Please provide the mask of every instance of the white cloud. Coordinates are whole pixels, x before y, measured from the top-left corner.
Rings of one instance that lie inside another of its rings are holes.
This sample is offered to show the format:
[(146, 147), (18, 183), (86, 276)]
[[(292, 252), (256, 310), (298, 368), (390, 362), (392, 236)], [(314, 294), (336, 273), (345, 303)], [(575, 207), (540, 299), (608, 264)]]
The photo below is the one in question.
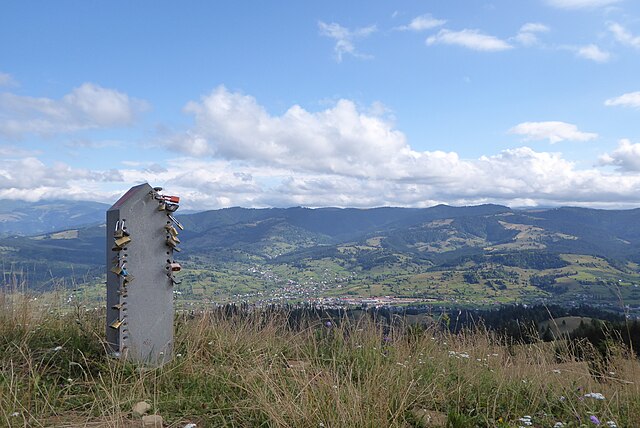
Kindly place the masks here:
[(635, 36), (624, 27), (617, 23), (609, 23), (609, 29), (619, 43), (639, 49), (640, 49), (640, 36)]
[(478, 51), (501, 51), (513, 48), (508, 42), (493, 36), (485, 34), (476, 29), (466, 29), (459, 31), (453, 31), (446, 29), (442, 29), (435, 35), (431, 36), (426, 39), (426, 44), (431, 45), (438, 44), (455, 45)]
[(35, 157), (25, 157), (18, 159), (5, 159), (0, 166), (0, 198), (29, 200), (50, 199), (80, 199), (95, 200), (97, 195), (105, 195), (99, 189), (98, 183), (111, 182), (119, 182), (124, 179), (118, 170), (97, 171), (73, 168), (66, 164), (57, 162), (50, 166)]
[(431, 14), (426, 14), (414, 18), (409, 24), (404, 26), (398, 27), (399, 30), (408, 31), (412, 31), (419, 32), (438, 27), (443, 25), (448, 21), (434, 18)]
[(579, 57), (597, 62), (603, 63), (609, 61), (610, 57), (611, 57), (610, 53), (602, 50), (595, 44), (591, 44), (589, 45), (583, 46), (576, 49), (576, 55)]
[(0, 135), (10, 138), (21, 138), (27, 134), (35, 134), (47, 136), (62, 133), (72, 132), (84, 129), (117, 127), (131, 125), (138, 113), (146, 108), (146, 103), (132, 98), (125, 94), (112, 89), (107, 89), (91, 83), (84, 83), (58, 100), (47, 98), (38, 98), (5, 93), (0, 93)]
[(520, 29), (518, 33), (514, 38), (520, 43), (525, 46), (531, 46), (536, 44), (539, 42), (538, 37), (538, 33), (545, 33), (550, 31), (549, 27), (541, 23), (525, 23)]
[(550, 5), (558, 8), (569, 9), (578, 9), (595, 8), (612, 5), (618, 3), (623, 0), (545, 0)]
[(626, 93), (620, 96), (606, 100), (605, 103), (606, 106), (619, 106), (640, 108), (640, 91), (634, 92)]
[(16, 85), (16, 82), (10, 74), (6, 73), (0, 72), (0, 86), (12, 86)]
[(332, 23), (328, 24), (319, 20), (318, 25), (320, 30), (320, 34), (335, 40), (336, 42), (334, 49), (337, 61), (341, 62), (345, 54), (351, 55), (357, 58), (363, 58), (361, 59), (371, 58), (370, 55), (361, 53), (357, 51), (354, 44), (354, 40), (365, 38), (377, 31), (376, 25), (351, 30), (336, 23)]
[(541, 140), (548, 139), (551, 144), (567, 140), (570, 141), (588, 141), (598, 137), (597, 133), (592, 133), (579, 131), (576, 125), (558, 121), (547, 121), (545, 122), (527, 122), (521, 123), (515, 126), (508, 131), (510, 133), (525, 136), (525, 140)]
[[(394, 158), (408, 149), (403, 133), (393, 129), (391, 123), (383, 117), (374, 114), (385, 109), (375, 108), (369, 114), (360, 112), (351, 100), (339, 100), (331, 107), (319, 112), (310, 112), (297, 105), (291, 106), (282, 116), (271, 116), (253, 97), (228, 91), (225, 87), (219, 87), (210, 94), (202, 98), (200, 102), (189, 102), (185, 108), (186, 112), (195, 115), (195, 125), (182, 136), (174, 136), (165, 141), (165, 145), (193, 156), (213, 155), (229, 159), (247, 160), (289, 168), (363, 175), (376, 174), (378, 165), (385, 159)], [(368, 152), (366, 158), (361, 155)]]
[(600, 165), (612, 165), (617, 166), (619, 170), (623, 171), (640, 172), (640, 144), (631, 143), (631, 141), (627, 139), (620, 140), (618, 147), (613, 152), (605, 154), (600, 158)]
[[(175, 136), (164, 143), (190, 156), (168, 163), (166, 170), (152, 174), (147, 168), (121, 172), (127, 181), (146, 180), (175, 188), (177, 192), (188, 196), (195, 208), (218, 208), (226, 206), (345, 206), (366, 207), (386, 205), (421, 207), (438, 203), (473, 204), (489, 202), (532, 205), (588, 204), (622, 204), (640, 200), (640, 175), (612, 174), (596, 169), (579, 170), (559, 153), (537, 152), (525, 146), (473, 159), (464, 159), (454, 152), (414, 150), (407, 142), (404, 134), (395, 128), (390, 121), (365, 109), (358, 109), (353, 101), (341, 100), (321, 111), (313, 112), (294, 105), (281, 115), (272, 115), (252, 97), (219, 87), (210, 94), (187, 105), (185, 111), (194, 116), (194, 125), (181, 137)], [(593, 139), (597, 135), (579, 131), (575, 126), (561, 122), (544, 122), (513, 129), (530, 138), (543, 138), (552, 141)]]

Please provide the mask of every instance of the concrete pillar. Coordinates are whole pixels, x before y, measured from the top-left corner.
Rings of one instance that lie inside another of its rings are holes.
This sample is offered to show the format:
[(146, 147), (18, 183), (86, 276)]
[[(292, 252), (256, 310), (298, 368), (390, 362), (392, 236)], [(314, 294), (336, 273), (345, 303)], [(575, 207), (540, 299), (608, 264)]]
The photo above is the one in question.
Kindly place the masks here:
[(174, 311), (172, 270), (179, 270), (179, 265), (175, 264), (173, 247), (179, 242), (171, 213), (168, 209), (177, 208), (177, 204), (172, 204), (146, 183), (130, 188), (107, 212), (106, 234), (107, 238), (107, 301), (106, 334), (108, 344), (113, 354), (133, 362), (158, 366), (171, 360), (173, 352)]

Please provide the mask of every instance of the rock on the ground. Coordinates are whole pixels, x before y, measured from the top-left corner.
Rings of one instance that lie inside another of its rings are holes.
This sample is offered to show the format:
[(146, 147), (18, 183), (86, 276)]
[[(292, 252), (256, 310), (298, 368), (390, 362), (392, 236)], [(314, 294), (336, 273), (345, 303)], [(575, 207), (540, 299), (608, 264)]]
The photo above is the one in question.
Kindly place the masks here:
[(151, 405), (145, 401), (140, 401), (133, 406), (132, 411), (134, 417), (140, 417), (144, 415), (151, 409)]
[(161, 428), (163, 425), (163, 418), (159, 415), (147, 415), (142, 417), (143, 428), (144, 427), (156, 427)]

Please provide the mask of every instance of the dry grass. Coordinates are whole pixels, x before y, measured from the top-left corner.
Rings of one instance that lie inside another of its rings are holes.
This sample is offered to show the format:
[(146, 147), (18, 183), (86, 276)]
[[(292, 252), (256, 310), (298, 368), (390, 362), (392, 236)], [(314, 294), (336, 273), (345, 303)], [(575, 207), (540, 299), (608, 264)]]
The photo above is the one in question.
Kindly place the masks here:
[[(334, 320), (330, 328), (317, 321), (298, 329), (289, 329), (285, 314), (256, 312), (228, 315), (213, 311), (176, 319), (176, 358), (162, 368), (146, 369), (107, 357), (102, 346), (103, 320), (101, 311), (70, 310), (61, 305), (42, 305), (22, 294), (0, 295), (0, 426), (136, 426), (130, 412), (135, 401), (148, 400), (155, 412), (163, 416), (167, 426), (180, 427), (191, 421), (199, 427), (418, 427), (422, 426), (481, 427), (521, 427), (520, 417), (531, 415), (535, 427), (550, 427), (559, 421), (577, 427), (594, 415), (602, 421), (615, 421), (618, 427), (634, 427), (640, 419), (640, 364), (623, 349), (613, 349), (607, 365), (577, 361), (573, 348), (560, 342), (505, 346), (489, 332), (478, 331), (452, 335), (434, 327), (422, 329), (400, 325), (390, 328), (366, 318), (357, 320)], [(604, 401), (584, 396), (592, 392), (602, 393)]]

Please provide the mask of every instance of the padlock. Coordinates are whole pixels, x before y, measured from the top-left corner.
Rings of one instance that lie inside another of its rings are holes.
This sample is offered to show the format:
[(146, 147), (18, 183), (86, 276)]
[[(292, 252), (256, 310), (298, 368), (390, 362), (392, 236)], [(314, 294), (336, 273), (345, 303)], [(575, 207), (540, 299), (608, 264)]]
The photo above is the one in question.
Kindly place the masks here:
[(173, 262), (169, 264), (169, 267), (172, 272), (177, 272), (181, 270), (181, 266), (180, 264), (176, 262)]
[(111, 272), (112, 272), (117, 275), (120, 275), (122, 272), (123, 271), (123, 267), (119, 264), (117, 265), (116, 265), (111, 268)]
[(118, 329), (123, 323), (123, 320), (117, 319), (115, 320), (108, 326), (114, 329)]
[(177, 196), (173, 196), (163, 195), (163, 199), (168, 202), (172, 203), (177, 204), (180, 202), (180, 198)]
[(123, 282), (123, 286), (125, 286), (131, 283), (135, 279), (132, 275), (128, 275), (123, 277), (124, 278)]
[(176, 237), (178, 236), (178, 232), (176, 228), (170, 224), (168, 224), (164, 227), (171, 236)]
[(121, 269), (120, 275), (124, 277), (127, 277), (129, 275), (127, 271), (124, 267), (124, 264)]
[(123, 230), (121, 226), (121, 222), (118, 220), (117, 222), (116, 220), (114, 235), (115, 238), (120, 238), (124, 236), (124, 234)]
[(122, 236), (124, 237), (116, 238), (115, 241), (115, 245), (122, 248), (123, 247), (127, 244), (131, 242), (131, 238), (128, 236)]
[(169, 247), (176, 248), (179, 241), (175, 238), (171, 236), (170, 236), (166, 239), (166, 243)]
[(166, 203), (166, 211), (171, 212), (176, 212), (179, 207), (179, 205), (174, 203)]
[(184, 230), (184, 228), (182, 224), (172, 215), (171, 214), (167, 214), (168, 218), (179, 228), (177, 229)]
[(177, 280), (174, 275), (170, 272), (166, 274), (167, 275), (171, 281), (173, 286), (174, 284), (176, 285), (181, 284), (182, 281), (181, 280)]
[(123, 303), (119, 303), (119, 304), (114, 305), (110, 308), (114, 309), (119, 310), (123, 307)]

